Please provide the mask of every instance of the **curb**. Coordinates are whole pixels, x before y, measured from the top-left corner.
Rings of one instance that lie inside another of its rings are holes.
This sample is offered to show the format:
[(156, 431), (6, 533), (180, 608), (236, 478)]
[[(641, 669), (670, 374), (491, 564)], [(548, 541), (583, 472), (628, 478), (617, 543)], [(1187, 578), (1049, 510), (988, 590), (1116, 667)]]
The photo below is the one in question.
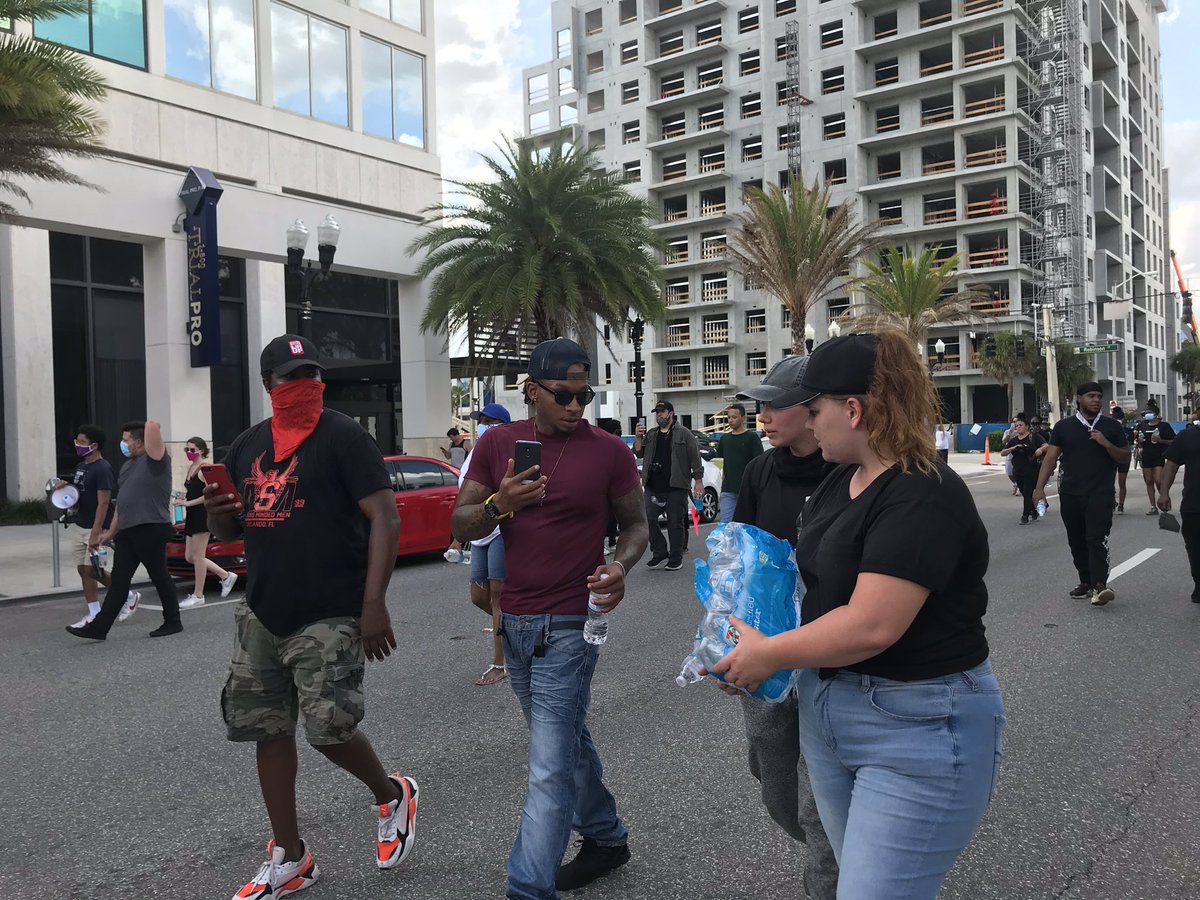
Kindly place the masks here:
[[(62, 588), (51, 588), (40, 592), (24, 594), (0, 596), (0, 608), (10, 604), (25, 602), (33, 602), (60, 599), (83, 598), (82, 588)], [(152, 588), (153, 584), (149, 579), (132, 582), (131, 587), (141, 589), (148, 586)], [(174, 578), (177, 584), (188, 582), (190, 580)]]

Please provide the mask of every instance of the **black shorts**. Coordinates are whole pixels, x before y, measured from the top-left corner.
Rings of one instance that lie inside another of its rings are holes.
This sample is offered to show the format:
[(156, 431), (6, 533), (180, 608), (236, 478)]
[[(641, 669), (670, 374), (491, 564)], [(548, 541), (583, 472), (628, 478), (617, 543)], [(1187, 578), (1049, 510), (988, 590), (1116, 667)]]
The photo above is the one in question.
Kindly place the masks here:
[(1130, 463), (1126, 463), (1124, 464), (1118, 464), (1117, 469), (1117, 474), (1127, 474), (1130, 470)]

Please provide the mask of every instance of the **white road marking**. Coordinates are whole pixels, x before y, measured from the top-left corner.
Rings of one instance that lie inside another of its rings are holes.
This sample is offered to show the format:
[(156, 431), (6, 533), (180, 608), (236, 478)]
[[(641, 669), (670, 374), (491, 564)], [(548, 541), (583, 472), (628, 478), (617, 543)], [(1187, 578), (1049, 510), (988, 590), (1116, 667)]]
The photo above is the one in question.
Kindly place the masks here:
[(1110, 583), (1118, 577), (1151, 558), (1156, 554), (1160, 552), (1161, 548), (1146, 548), (1127, 560), (1111, 568), (1109, 573), (1108, 582)]
[[(208, 602), (200, 606), (182, 609), (181, 612), (188, 612), (194, 609), (202, 609), (226, 605), (234, 603), (240, 602), (242, 598), (236, 598), (224, 600)], [(148, 609), (162, 612), (161, 606), (143, 602), (139, 602), (138, 609)]]

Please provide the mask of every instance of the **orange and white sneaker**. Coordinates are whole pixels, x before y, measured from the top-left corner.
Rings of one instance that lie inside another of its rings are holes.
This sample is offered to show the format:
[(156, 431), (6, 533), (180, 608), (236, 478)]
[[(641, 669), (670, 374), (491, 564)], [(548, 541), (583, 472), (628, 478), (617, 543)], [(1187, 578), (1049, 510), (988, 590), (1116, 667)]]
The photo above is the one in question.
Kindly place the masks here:
[(401, 791), (401, 798), (378, 806), (379, 815), (376, 865), (383, 870), (397, 866), (405, 860), (412, 850), (415, 834), (415, 820), (419, 797), (419, 789), (415, 779), (395, 773), (389, 776)]
[(304, 843), (301, 860), (284, 862), (285, 851), (272, 840), (267, 845), (268, 857), (252, 880), (233, 896), (232, 900), (259, 900), (263, 898), (281, 898), (297, 892), (314, 884), (320, 875), (313, 856)]

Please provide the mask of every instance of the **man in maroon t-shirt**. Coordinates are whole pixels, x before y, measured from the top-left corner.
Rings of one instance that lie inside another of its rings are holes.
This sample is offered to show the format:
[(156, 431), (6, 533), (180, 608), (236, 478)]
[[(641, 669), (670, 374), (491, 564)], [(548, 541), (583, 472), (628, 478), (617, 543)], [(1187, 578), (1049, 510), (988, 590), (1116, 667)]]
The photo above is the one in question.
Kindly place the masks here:
[[(535, 410), (534, 418), (486, 433), (476, 445), (472, 465), (460, 491), (451, 526), (456, 537), (464, 541), (484, 537), (499, 523), (505, 544), (507, 575), (501, 597), (503, 645), (511, 684), (530, 728), (529, 786), (518, 836), (508, 861), (507, 896), (510, 900), (555, 900), (558, 891), (580, 888), (628, 861), (627, 831), (617, 814), (615, 800), (602, 781), (600, 759), (585, 723), (599, 646), (585, 642), (583, 634), (590, 589), (608, 597), (596, 602), (609, 614), (625, 596), (625, 574), (642, 556), (649, 542), (640, 480), (633, 457), (622, 440), (583, 421), (583, 408), (595, 397), (586, 380), (591, 361), (577, 343), (562, 338), (541, 343), (532, 352), (524, 394)], [(534, 441), (541, 443), (541, 465), (514, 472), (515, 442)], [(605, 565), (603, 546), (610, 511), (617, 516), (620, 534), (613, 564)], [(581, 851), (569, 864), (559, 867), (573, 826), (583, 838)]]

